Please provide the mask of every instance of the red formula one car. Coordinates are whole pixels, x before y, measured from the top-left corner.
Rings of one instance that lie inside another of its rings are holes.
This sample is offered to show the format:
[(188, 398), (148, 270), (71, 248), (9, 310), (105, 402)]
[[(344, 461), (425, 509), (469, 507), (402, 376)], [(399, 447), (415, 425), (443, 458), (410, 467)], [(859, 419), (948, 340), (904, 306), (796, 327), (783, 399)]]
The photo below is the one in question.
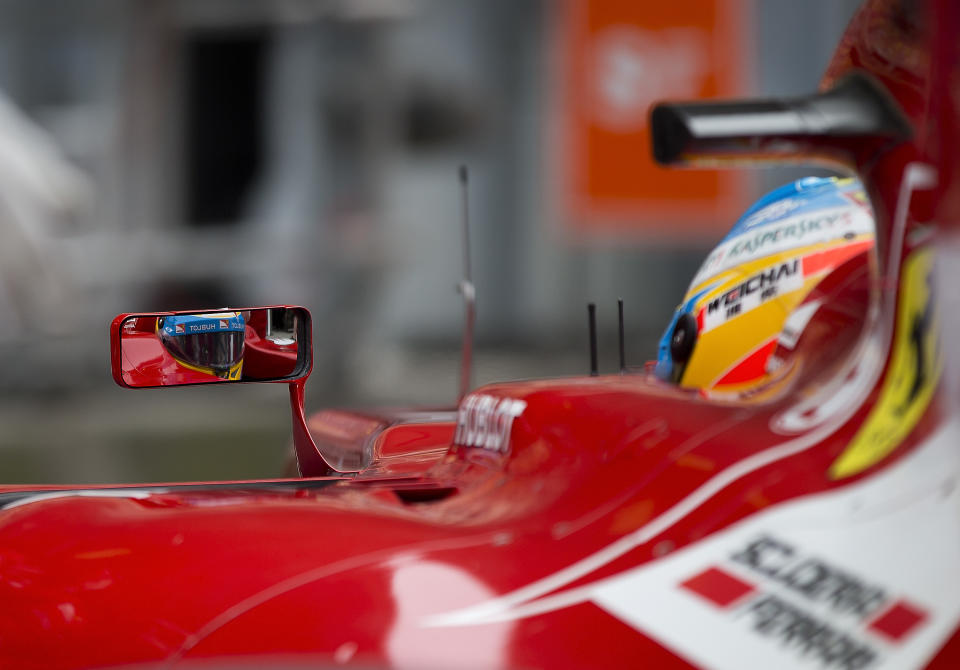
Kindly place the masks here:
[[(946, 393), (945, 340), (941, 340), (934, 259), (938, 233), (960, 225), (960, 173), (955, 169), (960, 106), (960, 7), (948, 0), (928, 3), (873, 0), (854, 17), (818, 94), (799, 99), (659, 105), (651, 116), (656, 157), (663, 163), (826, 159), (855, 172), (872, 207), (876, 244), (826, 274), (810, 270), (811, 249), (774, 261), (761, 248), (818, 227), (832, 214), (817, 208), (789, 220), (794, 203), (778, 199), (770, 212), (795, 229), (770, 228), (751, 246), (737, 246), (753, 266), (708, 267), (693, 288), (712, 292), (706, 301), (682, 305), (657, 364), (644, 372), (492, 385), (472, 390), (453, 412), (373, 414), (331, 410), (304, 420), (303, 383), (310, 369), (310, 317), (302, 308), (282, 307), (297, 357), (269, 356), (258, 375), (289, 384), (300, 477), (281, 480), (94, 488), (4, 486), (0, 493), (0, 666), (13, 668), (164, 667), (558, 668), (576, 667), (873, 669), (960, 666), (960, 429)], [(710, 392), (748, 351), (739, 336), (713, 354), (728, 358), (694, 384), (685, 367), (698, 360), (696, 346), (778, 304), (793, 332), (773, 368), (767, 355), (749, 387)], [(112, 327), (114, 375), (131, 386), (128, 320), (182, 315), (121, 315)], [(158, 374), (140, 376), (139, 385), (173, 384)], [(814, 243), (833, 248), (842, 243), (832, 233)], [(242, 310), (254, 324), (266, 311)]]

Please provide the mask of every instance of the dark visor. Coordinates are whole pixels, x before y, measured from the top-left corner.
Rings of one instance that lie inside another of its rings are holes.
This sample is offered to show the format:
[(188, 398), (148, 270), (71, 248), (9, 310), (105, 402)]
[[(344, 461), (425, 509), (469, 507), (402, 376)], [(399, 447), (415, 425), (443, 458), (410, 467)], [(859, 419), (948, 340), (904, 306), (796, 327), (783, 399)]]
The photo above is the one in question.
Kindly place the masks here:
[(209, 367), (219, 372), (228, 370), (243, 359), (244, 345), (244, 333), (236, 331), (224, 331), (219, 332), (183, 335), (165, 338), (165, 344), (173, 354), (187, 363), (203, 367)]

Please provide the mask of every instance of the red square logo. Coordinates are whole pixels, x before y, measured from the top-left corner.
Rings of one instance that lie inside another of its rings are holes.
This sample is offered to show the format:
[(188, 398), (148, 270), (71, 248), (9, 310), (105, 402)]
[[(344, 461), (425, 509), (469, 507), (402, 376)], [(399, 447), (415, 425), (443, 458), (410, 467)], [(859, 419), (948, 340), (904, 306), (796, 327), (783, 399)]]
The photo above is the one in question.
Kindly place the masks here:
[(755, 591), (754, 586), (717, 568), (711, 567), (681, 583), (680, 586), (723, 608), (727, 607), (749, 594)]
[(868, 627), (889, 640), (896, 642), (900, 642), (929, 617), (925, 611), (903, 600), (899, 600), (883, 613), (872, 621)]

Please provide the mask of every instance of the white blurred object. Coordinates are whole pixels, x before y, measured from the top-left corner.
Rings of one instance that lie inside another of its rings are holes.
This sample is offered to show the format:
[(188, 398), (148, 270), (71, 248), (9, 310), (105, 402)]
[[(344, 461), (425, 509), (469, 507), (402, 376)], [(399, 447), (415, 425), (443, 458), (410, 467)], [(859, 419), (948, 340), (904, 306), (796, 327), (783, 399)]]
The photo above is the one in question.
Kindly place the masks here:
[(31, 120), (0, 92), (0, 340), (16, 338), (27, 332), (56, 331), (58, 325), (70, 323), (63, 312), (74, 302), (70, 293), (73, 282), (64, 272), (51, 243), (58, 231), (71, 224), (92, 205), (93, 187), (86, 175), (69, 163), (48, 133)]
[(591, 80), (594, 86), (591, 110), (597, 121), (609, 131), (631, 133), (646, 126), (648, 110), (653, 103), (662, 99), (683, 99), (699, 97), (704, 80), (710, 75), (707, 66), (710, 57), (705, 46), (710, 38), (705, 32), (694, 28), (661, 29), (656, 31), (644, 30), (632, 25), (616, 25), (606, 29), (596, 37)]

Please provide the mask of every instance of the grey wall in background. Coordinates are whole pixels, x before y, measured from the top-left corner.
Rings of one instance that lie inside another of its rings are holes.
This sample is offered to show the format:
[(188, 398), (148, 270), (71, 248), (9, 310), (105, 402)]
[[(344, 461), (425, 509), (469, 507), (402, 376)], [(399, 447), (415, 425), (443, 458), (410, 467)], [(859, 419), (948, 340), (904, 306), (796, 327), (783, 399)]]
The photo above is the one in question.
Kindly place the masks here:
[[(396, 14), (361, 21), (344, 12), (349, 3), (302, 3), (300, 14), (290, 14), (288, 2), (233, 3), (210, 0), (187, 2), (65, 2), (42, 14), (27, 0), (0, 4), (0, 85), (61, 144), (68, 159), (89, 173), (96, 186), (96, 202), (84, 220), (50, 241), (75, 292), (70, 319), (83, 326), (83, 339), (74, 332), (0, 346), (0, 356), (12, 359), (3, 383), (10, 388), (72, 380), (110, 382), (103, 371), (107, 319), (119, 311), (196, 306), (190, 300), (217, 304), (298, 302), (313, 309), (317, 327), (318, 383), (335, 390), (356, 375), (351, 362), (398, 358), (405, 349), (456, 349), (463, 314), (454, 287), (461, 274), (457, 165), (470, 165), (473, 264), (479, 299), (480, 349), (563, 353), (583, 347), (585, 302), (599, 302), (601, 333), (612, 338), (616, 297), (625, 298), (633, 363), (652, 356), (656, 338), (700, 260), (716, 240), (702, 239), (687, 244), (586, 242), (571, 243), (565, 232), (549, 141), (557, 74), (548, 70), (553, 4), (545, 0), (414, 0), (396, 3)], [(184, 224), (185, 46), (193, 35), (253, 29), (266, 32), (268, 43), (263, 64), (265, 164), (237, 223), (193, 229)], [(758, 95), (788, 95), (812, 91), (857, 3), (850, 0), (758, 0), (754, 6), (751, 76)], [(777, 171), (758, 176), (756, 194), (810, 171)], [(49, 365), (57, 374), (36, 375)]]

